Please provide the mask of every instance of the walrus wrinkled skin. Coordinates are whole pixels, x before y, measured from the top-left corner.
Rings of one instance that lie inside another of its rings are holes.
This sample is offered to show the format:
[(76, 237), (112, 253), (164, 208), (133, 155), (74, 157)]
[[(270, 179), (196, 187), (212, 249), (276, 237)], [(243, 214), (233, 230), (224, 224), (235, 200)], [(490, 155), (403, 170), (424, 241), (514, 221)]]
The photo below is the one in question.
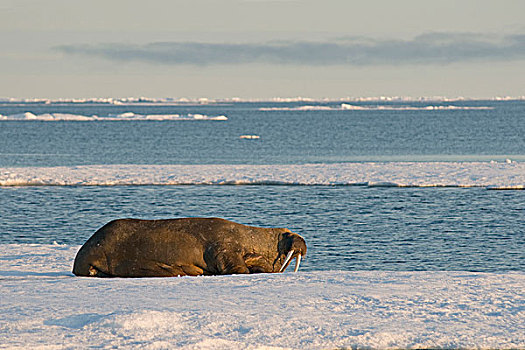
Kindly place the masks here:
[(78, 276), (111, 277), (157, 277), (265, 273), (283, 272), (292, 260), (296, 258), (295, 272), (307, 250), (305, 240), (299, 235), (285, 228), (265, 228), (253, 227), (218, 218), (182, 218), (180, 219), (154, 220), (122, 219), (111, 221), (93, 234), (77, 253), (74, 263), (73, 273)]

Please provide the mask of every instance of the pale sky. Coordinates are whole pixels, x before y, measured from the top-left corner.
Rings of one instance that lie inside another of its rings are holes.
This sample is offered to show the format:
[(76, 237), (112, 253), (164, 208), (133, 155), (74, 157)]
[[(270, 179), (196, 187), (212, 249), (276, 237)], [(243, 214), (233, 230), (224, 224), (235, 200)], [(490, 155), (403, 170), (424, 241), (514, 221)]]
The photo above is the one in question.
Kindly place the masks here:
[(525, 1), (519, 0), (406, 0), (402, 1), (300, 0), (151, 0), (147, 1), (127, 0), (86, 1), (66, 0), (0, 0), (0, 97), (29, 98), (145, 97), (227, 98), (232, 97), (253, 98), (289, 97), (336, 98), (350, 96), (462, 96), (476, 98), (525, 95)]

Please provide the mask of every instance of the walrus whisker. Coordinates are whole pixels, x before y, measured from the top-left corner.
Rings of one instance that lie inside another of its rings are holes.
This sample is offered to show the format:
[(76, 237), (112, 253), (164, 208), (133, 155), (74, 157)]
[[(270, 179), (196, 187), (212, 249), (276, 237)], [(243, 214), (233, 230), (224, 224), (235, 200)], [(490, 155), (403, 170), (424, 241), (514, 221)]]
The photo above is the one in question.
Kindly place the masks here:
[(299, 254), (296, 259), (296, 263), (295, 267), (294, 272), (297, 272), (299, 268), (302, 256), (303, 255)]
[(283, 272), (287, 267), (294, 253), (294, 250), (291, 250), (287, 255), (283, 264), (282, 265), (280, 270), (279, 271), (279, 272)]

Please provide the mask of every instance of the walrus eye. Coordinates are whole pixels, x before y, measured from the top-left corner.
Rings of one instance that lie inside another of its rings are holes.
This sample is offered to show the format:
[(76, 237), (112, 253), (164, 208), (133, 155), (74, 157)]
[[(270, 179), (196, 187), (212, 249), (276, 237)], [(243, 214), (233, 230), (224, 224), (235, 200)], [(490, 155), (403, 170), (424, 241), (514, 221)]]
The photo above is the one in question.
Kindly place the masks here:
[(295, 267), (294, 272), (297, 272), (299, 268), (302, 256), (303, 255), (299, 254), (296, 259), (296, 263)]
[(294, 250), (291, 250), (287, 255), (284, 262), (281, 267), (279, 271), (279, 272), (283, 272), (287, 266), (292, 257), (294, 253)]

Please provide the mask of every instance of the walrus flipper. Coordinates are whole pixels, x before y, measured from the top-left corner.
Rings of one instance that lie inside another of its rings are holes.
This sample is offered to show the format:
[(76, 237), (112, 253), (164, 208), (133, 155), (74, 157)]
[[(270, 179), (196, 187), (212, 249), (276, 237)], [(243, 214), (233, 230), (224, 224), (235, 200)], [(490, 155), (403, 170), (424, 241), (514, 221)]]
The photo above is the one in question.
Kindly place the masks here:
[(91, 265), (88, 270), (88, 276), (93, 277), (114, 277), (104, 272), (103, 272), (94, 266)]
[(244, 260), (251, 274), (252, 273), (269, 273), (273, 271), (273, 269), (269, 262), (262, 255), (254, 253), (249, 253), (244, 256)]
[(205, 260), (212, 261), (214, 262), (214, 274), (249, 274), (250, 271), (244, 260), (240, 249), (231, 249), (231, 247), (226, 247), (222, 245), (215, 245), (208, 249), (205, 256)]
[(155, 264), (163, 270), (163, 271), (167, 273), (166, 277), (181, 276), (198, 276), (204, 274), (204, 270), (194, 265), (182, 265), (174, 266), (162, 263), (157, 263)]
[(225, 254), (218, 257), (220, 262), (219, 273), (222, 274), (249, 274), (250, 271), (240, 254)]
[(171, 265), (160, 262), (150, 261), (148, 262), (142, 262), (140, 268), (134, 269), (131, 271), (126, 271), (126, 273), (120, 273), (121, 277), (167, 277), (188, 276), (192, 276), (201, 275), (202, 271), (195, 267), (193, 268), (189, 266)]
[(151, 261), (149, 262), (143, 262), (138, 272), (138, 277), (165, 277), (184, 276), (186, 275), (183, 270), (175, 266), (172, 266), (164, 263)]

